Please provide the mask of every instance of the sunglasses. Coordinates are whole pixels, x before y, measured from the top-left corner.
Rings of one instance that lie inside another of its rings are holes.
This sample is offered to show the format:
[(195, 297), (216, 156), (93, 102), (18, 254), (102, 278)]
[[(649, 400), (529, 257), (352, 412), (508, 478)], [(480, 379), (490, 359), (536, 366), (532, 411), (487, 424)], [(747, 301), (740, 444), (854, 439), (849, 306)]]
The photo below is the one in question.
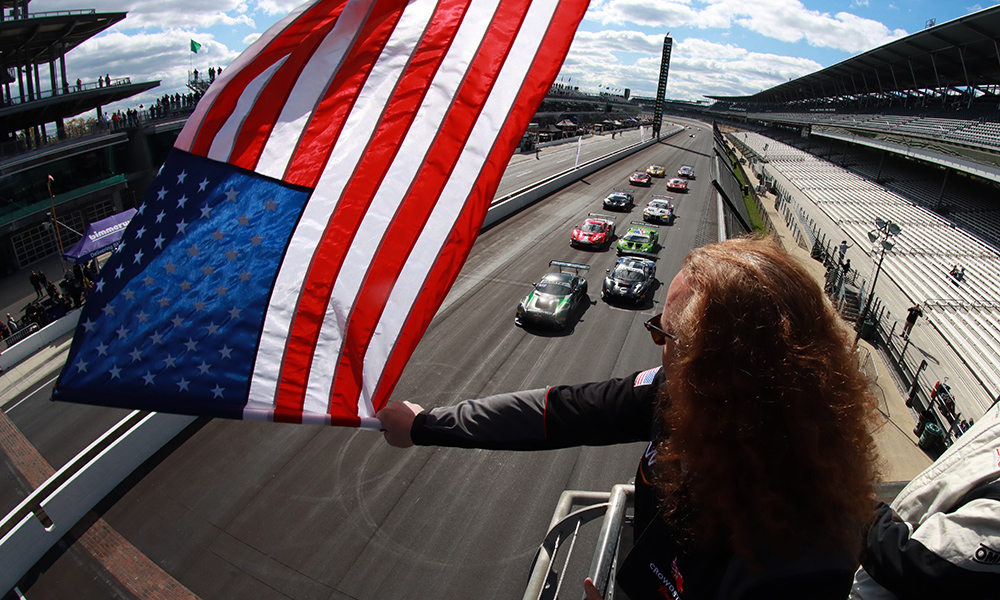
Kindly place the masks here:
[(667, 339), (676, 340), (676, 336), (662, 329), (660, 321), (661, 314), (656, 314), (644, 323), (644, 326), (650, 334), (654, 343), (659, 346), (665, 345)]

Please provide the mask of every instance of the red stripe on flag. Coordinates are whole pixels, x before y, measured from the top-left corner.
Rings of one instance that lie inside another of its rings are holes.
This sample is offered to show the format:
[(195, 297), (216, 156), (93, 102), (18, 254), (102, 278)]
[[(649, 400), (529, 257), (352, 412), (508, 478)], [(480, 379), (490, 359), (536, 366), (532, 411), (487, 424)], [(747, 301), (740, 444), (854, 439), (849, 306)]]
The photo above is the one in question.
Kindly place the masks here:
[[(276, 403), (279, 410), (291, 412), (302, 410), (314, 349), (318, 340), (334, 285), (354, 236), (373, 198), (402, 143), (423, 99), (464, 15), (463, 11), (453, 10), (454, 6), (467, 6), (466, 0), (448, 0), (438, 7), (418, 47), (413, 53), (408, 69), (403, 75), (364, 156), (344, 192), (318, 246), (304, 284), (304, 290), (293, 320), (278, 385)], [(351, 402), (332, 412), (356, 411), (356, 402)]]
[(340, 6), (332, 7), (330, 2), (318, 2), (294, 21), (255, 56), (253, 60), (234, 76), (220, 92), (207, 112), (192, 142), (190, 152), (206, 157), (216, 136), (235, 110), (239, 99), (246, 87), (259, 75), (274, 64), (292, 52), (319, 27), (326, 25), (328, 21), (332, 22), (339, 18), (348, 0), (341, 0)]
[[(262, 90), (256, 103), (241, 127), (230, 156), (229, 162), (237, 166), (251, 170), (255, 170), (266, 143), (279, 119), (288, 99), (307, 64), (313, 59), (319, 46), (323, 43), (336, 23), (336, 19), (330, 18), (320, 23), (296, 47)], [(373, 27), (373, 20), (367, 19), (365, 29)], [(384, 6), (381, 2), (376, 6)]]
[(381, 55), (387, 42), (400, 18), (407, 2), (390, 3), (379, 0), (354, 45), (350, 54), (339, 69), (323, 98), (316, 107), (282, 178), (289, 183), (312, 188), (316, 186), (331, 155), (347, 119), (352, 110), (372, 68)]
[(459, 160), (513, 45), (530, 6), (530, 0), (509, 0), (501, 3), (460, 87), (418, 174), (382, 240), (382, 244), (368, 270), (364, 284), (352, 306), (331, 393), (331, 406), (356, 404), (364, 381), (363, 361), (376, 326), (399, 275), (423, 228)]
[(546, 35), (504, 129), (482, 171), (463, 211), (424, 284), (423, 290), (412, 307), (372, 397), (372, 403), (377, 411), (387, 402), (409, 359), (458, 275), (467, 258), (511, 156), (538, 107), (554, 81), (588, 5), (587, 1), (566, 0), (560, 3), (552, 18)]

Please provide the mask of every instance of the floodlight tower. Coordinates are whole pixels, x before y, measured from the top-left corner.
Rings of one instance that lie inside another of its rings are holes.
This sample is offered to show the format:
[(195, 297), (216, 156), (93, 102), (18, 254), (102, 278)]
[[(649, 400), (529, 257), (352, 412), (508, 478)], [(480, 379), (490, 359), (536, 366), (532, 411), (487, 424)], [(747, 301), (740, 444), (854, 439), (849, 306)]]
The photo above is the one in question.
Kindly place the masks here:
[(894, 243), (889, 241), (890, 237), (898, 235), (902, 232), (899, 225), (890, 221), (876, 218), (876, 228), (868, 232), (868, 238), (874, 244), (879, 243), (881, 248), (880, 256), (873, 279), (870, 291), (866, 300), (864, 309), (859, 318), (857, 332), (854, 342), (856, 345), (861, 335), (861, 331), (865, 324), (875, 291), (875, 286), (880, 273), (885, 254), (894, 247)]

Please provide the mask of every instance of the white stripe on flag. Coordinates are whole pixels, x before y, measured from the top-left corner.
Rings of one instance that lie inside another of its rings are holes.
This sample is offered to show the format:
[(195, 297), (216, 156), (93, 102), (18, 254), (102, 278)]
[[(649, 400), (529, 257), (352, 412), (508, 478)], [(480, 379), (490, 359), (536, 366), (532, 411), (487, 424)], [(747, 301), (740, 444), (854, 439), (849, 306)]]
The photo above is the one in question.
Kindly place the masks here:
[(320, 0), (304, 3), (274, 25), (270, 27), (252, 44), (227, 66), (222, 75), (218, 76), (203, 96), (199, 99), (193, 112), (186, 122), (174, 145), (178, 149), (190, 151), (207, 115), (212, 111), (215, 101), (222, 92), (230, 83), (247, 65), (252, 63), (263, 49), (277, 37), (296, 19)]
[[(323, 366), (310, 372), (306, 411), (315, 408), (311, 401), (323, 403), (324, 411), (328, 408), (342, 345), (342, 329), (389, 226), (410, 189), (423, 164), (430, 147), (438, 138), (442, 124), (470, 65), (487, 31), (499, 0), (480, 0), (476, 6), (470, 7), (442, 64), (449, 66), (438, 70), (410, 128), (371, 205), (359, 227), (357, 236), (348, 253), (335, 285), (322, 327), (320, 338), (324, 342), (315, 349), (314, 364)], [(363, 395), (358, 407), (360, 416), (374, 416), (370, 397)], [(398, 52), (405, 55), (405, 47)]]
[(316, 50), (297, 79), (263, 149), (256, 171), (262, 174), (278, 179), (282, 179), (292, 157), (297, 150), (302, 133), (311, 121), (314, 110), (322, 99), (333, 78), (340, 69), (344, 58), (353, 46), (359, 29), (364, 23), (374, 0), (356, 0), (348, 4), (330, 32)]
[(241, 94), (234, 110), (214, 138), (207, 156), (208, 158), (222, 162), (228, 162), (231, 153), (236, 139), (244, 121), (250, 114), (262, 90), (277, 70), (287, 60), (287, 55), (264, 71), (248, 84)]
[[(496, 130), (491, 138), (474, 134), (460, 157), (455, 169), (406, 263), (392, 291), (365, 357), (362, 398), (369, 409), (392, 350), (430, 271), (433, 267), (461, 211), (500, 132)], [(546, 34), (559, 0), (533, 1), (515, 41), (497, 79), (502, 84), (495, 86), (488, 98), (473, 132), (495, 130), (495, 124), (505, 122), (521, 90), (521, 86), (512, 83), (523, 81), (527, 75), (540, 45)]]
[[(293, 317), (315, 251), (328, 222), (365, 151), (394, 88), (409, 58), (409, 50), (415, 45), (414, 31), (418, 40), (430, 15), (426, 13), (428, 4), (433, 9), (434, 0), (417, 0), (407, 7), (391, 37), (389, 45), (398, 47), (397, 36), (405, 35), (409, 45), (403, 57), (383, 56), (379, 58), (359, 95), (359, 99), (348, 116), (341, 134), (290, 242), (288, 251), (279, 271), (267, 312), (251, 385), (248, 408), (271, 408), (275, 406), (278, 380)], [(314, 411), (318, 406), (307, 397), (304, 412)], [(343, 328), (348, 308), (341, 310), (338, 326)], [(319, 412), (325, 412), (330, 398), (324, 397)], [(415, 24), (411, 12), (424, 19)], [(346, 271), (357, 267), (345, 263)], [(332, 370), (336, 362), (326, 365)], [(380, 104), (370, 99), (383, 99)], [(341, 339), (334, 340), (339, 348)], [(321, 339), (320, 344), (332, 343)]]

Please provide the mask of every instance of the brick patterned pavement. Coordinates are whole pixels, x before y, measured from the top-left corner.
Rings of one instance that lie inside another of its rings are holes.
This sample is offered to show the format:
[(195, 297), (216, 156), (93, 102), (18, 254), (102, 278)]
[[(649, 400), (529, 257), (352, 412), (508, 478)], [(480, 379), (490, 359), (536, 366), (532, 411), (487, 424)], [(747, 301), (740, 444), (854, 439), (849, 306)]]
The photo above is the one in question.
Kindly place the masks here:
[[(121, 587), (138, 598), (154, 600), (199, 600), (197, 596), (143, 554), (102, 519), (98, 518), (77, 536), (76, 543), (79, 549), (93, 557)], [(4, 413), (0, 411), (0, 450), (6, 454), (11, 464), (34, 490), (43, 483), (56, 471), (32, 445)]]

